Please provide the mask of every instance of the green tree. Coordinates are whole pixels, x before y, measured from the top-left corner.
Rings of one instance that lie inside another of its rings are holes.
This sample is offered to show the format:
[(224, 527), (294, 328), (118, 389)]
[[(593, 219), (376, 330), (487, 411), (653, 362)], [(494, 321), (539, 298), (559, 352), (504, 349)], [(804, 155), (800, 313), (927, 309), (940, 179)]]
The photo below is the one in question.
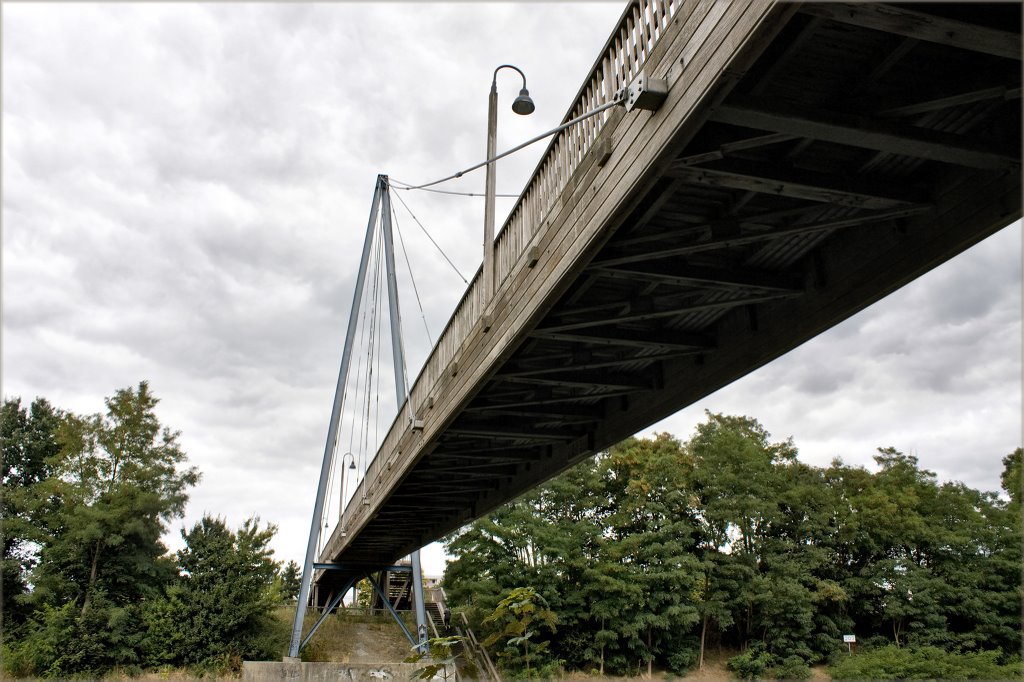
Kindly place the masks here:
[(459, 671), (460, 676), (470, 679), (475, 679), (478, 671), (475, 665), (466, 655), (466, 639), (461, 636), (448, 636), (429, 639), (427, 649), (423, 650), (419, 644), (415, 645), (412, 649), (413, 653), (403, 661), (409, 663), (418, 663), (426, 661), (424, 665), (413, 672), (414, 679), (433, 680), (439, 675), (446, 681), (450, 678), (449, 671)]
[[(517, 648), (523, 646), (523, 660), (527, 679), (531, 676), (530, 660), (541, 654), (548, 648), (549, 642), (539, 640), (542, 627), (552, 633), (556, 631), (557, 615), (548, 608), (546, 600), (532, 586), (512, 589), (505, 598), (500, 601), (492, 613), (483, 620), (494, 625), (496, 629), (482, 642), (484, 646), (491, 647), (504, 640), (505, 648), (499, 654), (499, 658), (512, 668), (518, 660)], [(533, 652), (529, 649), (533, 642)]]
[(39, 562), (32, 573), (32, 605), (35, 610), (13, 655), (30, 662), (30, 672), (52, 676), (79, 674), (98, 675), (113, 667), (139, 664), (138, 646), (142, 635), (139, 614), (140, 605), (159, 596), (176, 571), (160, 539), (166, 523), (183, 514), (188, 489), (200, 479), (195, 468), (181, 468), (186, 458), (178, 443), (178, 434), (162, 427), (154, 411), (158, 402), (144, 381), (135, 388), (122, 389), (106, 400), (106, 415), (65, 415), (55, 432), (59, 450), (46, 460), (49, 476), (35, 484), (26, 506), (36, 525)]
[(182, 530), (185, 547), (176, 554), (181, 576), (167, 589), (166, 598), (151, 601), (143, 614), (148, 631), (144, 647), (149, 665), (176, 663), (211, 670), (236, 670), (243, 658), (267, 658), (279, 654), (273, 634), (272, 610), (280, 601), (280, 593), (275, 584), (277, 568), (268, 545), (277, 529), (272, 524), (260, 529), (258, 518), (250, 518), (234, 533), (222, 519), (206, 515), (188, 531)]
[(145, 381), (135, 389), (125, 388), (106, 400), (107, 415), (67, 416), (57, 435), (62, 449), (51, 461), (53, 475), (40, 484), (40, 516), (45, 535), (41, 539), (40, 566), (34, 577), (38, 599), (55, 604), (78, 603), (84, 616), (95, 593), (101, 591), (115, 603), (129, 603), (158, 594), (174, 569), (168, 561), (160, 561), (166, 550), (160, 540), (166, 523), (183, 514), (188, 488), (198, 483), (199, 475), (195, 468), (178, 469), (187, 459), (178, 442), (179, 434), (161, 426), (154, 410), (158, 402)]
[(1001, 475), (1001, 482), (1003, 489), (1010, 499), (1011, 505), (1015, 505), (1018, 510), (1020, 509), (1022, 495), (1024, 495), (1024, 475), (1022, 475), (1022, 457), (1024, 457), (1024, 449), (1020, 448), (1016, 448), (1014, 452), (1004, 457), (1003, 461), (1004, 469)]
[(281, 570), (278, 575), (278, 580), (282, 599), (286, 601), (292, 601), (296, 599), (300, 589), (301, 583), (301, 569), (294, 560), (289, 560)]
[(690, 631), (701, 617), (692, 595), (702, 576), (699, 559), (694, 553), (696, 521), (690, 493), (694, 461), (683, 449), (678, 440), (668, 434), (658, 434), (652, 439), (627, 439), (610, 450), (606, 465), (606, 484), (613, 510), (605, 520), (605, 560), (618, 565), (618, 580), (623, 580), (616, 623), (622, 645), (646, 664), (648, 675), (652, 675), (654, 658), (674, 654), (682, 645), (678, 634)]
[(35, 521), (31, 512), (35, 486), (49, 475), (48, 461), (58, 453), (57, 431), (63, 415), (42, 398), (37, 398), (28, 410), (22, 407), (20, 398), (4, 399), (0, 414), (0, 461), (2, 484), (0, 496), (0, 535), (3, 539), (0, 572), (2, 579), (2, 625), (9, 633), (11, 627), (23, 622), (28, 611), (25, 601), (28, 590), (28, 575), (38, 559), (33, 544), (38, 538)]

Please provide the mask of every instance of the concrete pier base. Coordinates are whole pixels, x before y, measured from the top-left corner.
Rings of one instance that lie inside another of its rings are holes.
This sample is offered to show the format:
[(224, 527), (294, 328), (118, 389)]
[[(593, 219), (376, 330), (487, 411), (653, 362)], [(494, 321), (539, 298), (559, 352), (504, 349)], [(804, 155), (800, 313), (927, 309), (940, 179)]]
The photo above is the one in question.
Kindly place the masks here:
[(334, 682), (345, 680), (373, 682), (393, 682), (409, 680), (417, 668), (416, 664), (402, 663), (368, 664), (364, 663), (302, 662), (297, 658), (286, 658), (282, 661), (243, 661), (242, 677), (244, 682)]

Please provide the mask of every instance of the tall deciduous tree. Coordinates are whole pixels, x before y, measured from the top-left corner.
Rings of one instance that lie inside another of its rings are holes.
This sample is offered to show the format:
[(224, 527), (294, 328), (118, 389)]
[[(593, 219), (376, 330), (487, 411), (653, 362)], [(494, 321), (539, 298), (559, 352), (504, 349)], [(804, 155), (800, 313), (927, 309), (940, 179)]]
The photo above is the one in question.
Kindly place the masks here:
[(3, 540), (0, 570), (2, 577), (2, 601), (3, 627), (7, 629), (23, 621), (28, 609), (24, 601), (27, 591), (27, 577), (37, 560), (33, 544), (39, 539), (32, 513), (35, 486), (49, 474), (48, 462), (59, 450), (56, 434), (63, 415), (42, 398), (37, 398), (27, 410), (21, 405), (20, 397), (4, 400), (0, 413), (0, 463), (2, 478), (2, 493), (0, 497), (0, 534)]
[(166, 550), (160, 540), (166, 523), (183, 514), (189, 488), (200, 480), (196, 468), (183, 468), (186, 457), (178, 442), (179, 434), (161, 426), (154, 410), (158, 402), (144, 380), (135, 388), (122, 389), (106, 400), (106, 415), (67, 416), (58, 432), (59, 453), (49, 460), (53, 475), (39, 484), (38, 510), (43, 532), (40, 542), (40, 565), (34, 580), (38, 599), (56, 605), (76, 602), (84, 617), (95, 594), (100, 593), (115, 604), (127, 604), (159, 593), (173, 571), (171, 562), (160, 560)]

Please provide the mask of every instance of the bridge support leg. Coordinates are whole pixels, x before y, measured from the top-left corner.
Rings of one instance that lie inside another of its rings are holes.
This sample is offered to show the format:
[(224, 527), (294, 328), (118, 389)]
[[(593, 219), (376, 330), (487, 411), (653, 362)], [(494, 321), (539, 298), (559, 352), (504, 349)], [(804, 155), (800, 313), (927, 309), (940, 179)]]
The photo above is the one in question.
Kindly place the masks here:
[(376, 580), (370, 575), (368, 579), (383, 603), (409, 640), (412, 645), (423, 647), (415, 639), (391, 604), (389, 599)]
[(355, 582), (355, 578), (348, 580), (343, 589), (338, 592), (325, 609), (321, 616), (302, 640), (299, 647), (300, 651), (306, 645), (329, 615), (340, 603), (345, 595)]
[(421, 645), (425, 645), (428, 638), (428, 631), (426, 621), (426, 615), (423, 590), (423, 584), (420, 560), (420, 551), (416, 550), (411, 555), (414, 605), (416, 614), (418, 640)]

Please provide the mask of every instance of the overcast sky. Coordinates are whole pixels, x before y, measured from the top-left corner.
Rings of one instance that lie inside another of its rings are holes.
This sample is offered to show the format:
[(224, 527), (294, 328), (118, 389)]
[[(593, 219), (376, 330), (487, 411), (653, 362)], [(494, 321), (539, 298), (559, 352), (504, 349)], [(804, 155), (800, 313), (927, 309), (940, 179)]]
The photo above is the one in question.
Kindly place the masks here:
[[(499, 151), (558, 125), (624, 7), (619, 3), (307, 4), (4, 4), (3, 9), (3, 395), (47, 398), (57, 406), (83, 413), (103, 411), (103, 397), (146, 378), (159, 399), (160, 421), (182, 432), (181, 443), (205, 476), (192, 495), (185, 524), (210, 511), (236, 525), (253, 513), (281, 527), (274, 544), (279, 559), (302, 559), (362, 241), (377, 173), (413, 184), (433, 180), (483, 160), (487, 96), (493, 67), (509, 62), (523, 69), (538, 110), (521, 118), (506, 109), (521, 85), (512, 71), (500, 75)], [(877, 447), (890, 445), (915, 455), (942, 478), (997, 491), (1002, 458), (1021, 443), (1021, 229), (1018, 223), (787, 356), (644, 432), (667, 430), (685, 439), (706, 410), (757, 417), (779, 440), (792, 435), (804, 461), (825, 466), (833, 457), (868, 466)], [(400, 196), (467, 278), (479, 267), (483, 199), (405, 192)], [(399, 203), (397, 215), (430, 331), (436, 337), (465, 287)], [(409, 372), (414, 377), (431, 347), (399, 254)], [(517, 195), (544, 149), (543, 142), (500, 162), (497, 191)], [(449, 188), (479, 193), (484, 177), (475, 172)], [(441, 552), (425, 552), (426, 573), (442, 572)], [(512, 205), (501, 199), (498, 222)]]

